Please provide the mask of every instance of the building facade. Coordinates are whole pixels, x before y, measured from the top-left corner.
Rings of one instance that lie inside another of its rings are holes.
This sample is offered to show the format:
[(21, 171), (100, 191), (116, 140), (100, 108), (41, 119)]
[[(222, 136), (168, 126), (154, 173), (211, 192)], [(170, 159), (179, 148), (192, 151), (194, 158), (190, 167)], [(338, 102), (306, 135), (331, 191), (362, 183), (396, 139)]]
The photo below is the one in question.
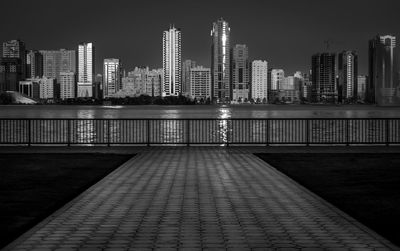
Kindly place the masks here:
[(164, 72), (163, 91), (162, 96), (177, 96), (182, 93), (182, 61), (181, 57), (182, 53), (181, 51), (182, 35), (180, 30), (175, 28), (176, 27), (172, 27), (167, 31), (163, 31), (163, 68)]
[(211, 57), (211, 66), (212, 96), (213, 102), (230, 102), (231, 98), (231, 94), (230, 65), (230, 28), (228, 22), (221, 18), (213, 23), (213, 27), (211, 33), (212, 40)]
[(261, 102), (265, 103), (268, 102), (268, 61), (256, 60), (252, 62), (251, 73), (252, 74), (251, 81), (251, 98), (256, 102)]
[(312, 101), (317, 103), (322, 102), (334, 103), (337, 99), (336, 84), (336, 70), (335, 66), (336, 54), (332, 53), (319, 53), (312, 56)]
[(104, 59), (103, 68), (103, 92), (104, 98), (111, 97), (115, 95), (121, 88), (122, 90), (122, 80), (121, 63), (119, 59)]
[(338, 55), (338, 88), (337, 86), (338, 94), (338, 102), (347, 102), (353, 100), (353, 101), (357, 100), (357, 96), (358, 64), (358, 57), (356, 52), (352, 51), (344, 51)]
[(395, 105), (400, 105), (400, 94), (399, 73), (398, 50), (396, 46), (396, 37), (391, 35), (379, 36), (379, 35), (369, 41), (369, 78), (367, 88), (367, 102), (374, 103), (384, 106)]
[(5, 58), (15, 58), (19, 59), (18, 63), (22, 65), (20, 67), (21, 69), (21, 79), (25, 79), (26, 77), (26, 49), (25, 44), (23, 41), (19, 40), (11, 40), (3, 43), (3, 50), (2, 57)]
[(368, 77), (363, 75), (359, 75), (358, 77), (357, 86), (357, 100), (360, 101), (365, 101), (366, 99), (366, 92)]
[(192, 60), (186, 60), (183, 62), (182, 71), (182, 82), (183, 80), (182, 91), (183, 95), (188, 96), (190, 96), (190, 85), (191, 79), (190, 74), (191, 68), (195, 68), (196, 66), (196, 62)]
[(38, 51), (37, 51), (32, 50), (28, 52), (26, 56), (26, 77), (29, 78), (39, 78), (43, 77), (43, 55)]
[(59, 82), (60, 86), (60, 98), (64, 100), (64, 99), (75, 98), (76, 96), (76, 87), (75, 72), (61, 72), (60, 74), (60, 78)]
[(1, 58), (0, 61), (0, 92), (9, 91), (19, 91), (19, 81), (23, 80), (24, 79), (23, 74), (23, 67), (21, 63), (21, 59), (17, 58)]
[(93, 97), (93, 92), (92, 92), (95, 74), (95, 49), (93, 43), (80, 43), (78, 47), (78, 74), (77, 93), (77, 97)]
[(56, 81), (60, 81), (60, 72), (76, 72), (76, 50), (71, 50), (61, 49), (59, 50), (42, 50), (38, 51), (42, 54), (43, 60), (43, 75), (44, 77), (56, 79)]
[(203, 101), (208, 100), (206, 99), (211, 98), (211, 69), (209, 68), (205, 68), (201, 66), (191, 68), (190, 75), (190, 97), (194, 99), (194, 98), (199, 100), (203, 99)]
[(25, 80), (19, 82), (19, 88), (18, 92), (30, 98), (38, 100), (40, 97), (40, 88), (39, 83), (35, 81)]
[(231, 98), (232, 96), (232, 101), (236, 102), (240, 102), (247, 101), (250, 96), (250, 68), (248, 47), (243, 44), (239, 44), (232, 47), (231, 60), (231, 76), (232, 86), (231, 84), (232, 91)]

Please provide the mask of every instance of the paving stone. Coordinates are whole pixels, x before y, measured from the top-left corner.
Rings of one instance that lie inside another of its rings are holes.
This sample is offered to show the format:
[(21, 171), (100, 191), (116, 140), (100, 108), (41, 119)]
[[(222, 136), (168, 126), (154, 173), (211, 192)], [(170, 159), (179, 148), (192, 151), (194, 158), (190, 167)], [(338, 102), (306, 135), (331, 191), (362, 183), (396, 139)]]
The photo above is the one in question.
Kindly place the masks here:
[(367, 250), (371, 249), (390, 250), (394, 246), (388, 246), (386, 241), (377, 236), (354, 220), (344, 215), (252, 154), (251, 148), (224, 148), (202, 147), (178, 148), (157, 147), (141, 149), (140, 153), (117, 169), (65, 207), (9, 246), (11, 250), (75, 250), (226, 250), (338, 250), (342, 249)]

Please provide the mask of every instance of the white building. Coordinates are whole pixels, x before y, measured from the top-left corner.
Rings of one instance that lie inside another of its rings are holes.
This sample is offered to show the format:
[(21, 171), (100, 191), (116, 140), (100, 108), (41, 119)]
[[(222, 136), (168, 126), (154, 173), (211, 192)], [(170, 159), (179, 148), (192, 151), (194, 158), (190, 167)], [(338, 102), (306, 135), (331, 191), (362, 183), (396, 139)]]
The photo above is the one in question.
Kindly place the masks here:
[(256, 60), (252, 62), (252, 71), (251, 96), (255, 101), (260, 100), (258, 101), (262, 102), (264, 98), (268, 101), (268, 61)]
[(206, 100), (207, 98), (211, 98), (211, 69), (209, 68), (205, 68), (201, 66), (191, 68), (190, 73), (190, 96), (191, 98), (202, 99)]
[(178, 96), (182, 91), (182, 73), (181, 50), (181, 31), (172, 26), (168, 31), (164, 31), (163, 36), (163, 69), (164, 73), (163, 88), (162, 96)]
[(272, 69), (271, 72), (271, 90), (279, 90), (280, 88), (280, 86), (285, 76), (284, 70), (282, 69)]
[(289, 77), (284, 77), (281, 82), (279, 86), (279, 90), (294, 90), (295, 88), (295, 77), (293, 76), (287, 76)]
[(121, 64), (119, 59), (104, 59), (103, 70), (103, 96), (105, 97), (109, 97), (113, 96), (122, 88), (121, 79)]
[(61, 72), (60, 75), (60, 98), (62, 99), (75, 98), (75, 73), (73, 72)]
[(79, 97), (93, 97), (92, 88), (94, 82), (95, 60), (95, 52), (94, 47), (92, 43), (81, 43), (78, 47), (78, 81), (77, 88), (78, 86), (77, 95)]

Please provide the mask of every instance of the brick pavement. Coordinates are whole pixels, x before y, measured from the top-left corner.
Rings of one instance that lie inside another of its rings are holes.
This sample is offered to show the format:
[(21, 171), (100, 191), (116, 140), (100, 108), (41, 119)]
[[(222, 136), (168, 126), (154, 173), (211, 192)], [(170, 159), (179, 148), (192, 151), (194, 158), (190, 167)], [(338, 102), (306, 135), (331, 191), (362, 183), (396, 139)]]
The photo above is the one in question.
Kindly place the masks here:
[(171, 250), (296, 250), (300, 249), (309, 250), (388, 250), (396, 248), (373, 232), (274, 169), (247, 150), (221, 148), (183, 147), (181, 148), (155, 148), (147, 149), (130, 160), (112, 173), (7, 247), (12, 250), (148, 250), (156, 249)]

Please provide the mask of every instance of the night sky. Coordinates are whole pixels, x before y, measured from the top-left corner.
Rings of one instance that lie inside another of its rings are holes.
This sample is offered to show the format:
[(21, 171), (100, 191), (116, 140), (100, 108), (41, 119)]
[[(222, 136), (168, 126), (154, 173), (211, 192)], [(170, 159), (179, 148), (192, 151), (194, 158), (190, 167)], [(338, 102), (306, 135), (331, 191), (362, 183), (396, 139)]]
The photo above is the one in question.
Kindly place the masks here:
[(61, 48), (76, 49), (79, 42), (86, 41), (95, 43), (96, 49), (96, 72), (101, 74), (103, 58), (121, 58), (126, 70), (132, 70), (134, 66), (162, 67), (162, 32), (167, 29), (171, 23), (182, 30), (183, 59), (192, 59), (205, 66), (210, 67), (210, 48), (211, 40), (210, 33), (212, 22), (222, 17), (230, 23), (232, 43), (244, 43), (248, 45), (251, 59), (266, 59), (272, 67), (285, 69), (288, 75), (297, 70), (305, 71), (310, 69), (311, 54), (326, 51), (325, 40), (331, 40), (331, 51), (338, 52), (345, 49), (357, 50), (359, 54), (360, 74), (367, 74), (367, 54), (368, 40), (377, 34), (394, 34), (400, 39), (400, 0), (381, 0), (377, 1), (361, 0), (277, 0), (273, 1), (267, 0), (224, 1), (216, 0), (190, 1), (178, 0), (151, 1), (119, 0), (96, 1), (76, 0), (63, 1), (52, 0), (13, 0), (1, 2), (0, 27), (0, 42), (18, 38), (26, 42), (27, 49), (57, 49)]

